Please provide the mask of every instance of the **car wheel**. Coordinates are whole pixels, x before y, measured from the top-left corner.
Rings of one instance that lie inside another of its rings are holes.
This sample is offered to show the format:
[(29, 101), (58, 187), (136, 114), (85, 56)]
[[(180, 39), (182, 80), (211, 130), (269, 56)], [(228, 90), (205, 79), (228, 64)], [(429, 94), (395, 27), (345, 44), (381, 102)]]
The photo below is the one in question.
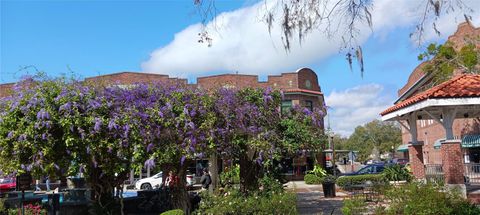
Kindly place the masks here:
[(146, 183), (142, 184), (140, 188), (143, 190), (151, 190), (152, 188), (151, 184), (149, 183)]

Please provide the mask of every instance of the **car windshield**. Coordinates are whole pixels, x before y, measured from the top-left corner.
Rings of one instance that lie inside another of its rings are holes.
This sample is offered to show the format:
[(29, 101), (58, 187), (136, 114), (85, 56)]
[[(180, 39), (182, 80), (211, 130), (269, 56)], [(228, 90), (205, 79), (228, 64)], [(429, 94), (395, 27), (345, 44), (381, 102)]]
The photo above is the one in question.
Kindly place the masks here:
[(0, 179), (0, 184), (6, 184), (14, 182), (15, 181), (11, 178), (2, 178), (4, 179)]
[(373, 171), (373, 166), (370, 166), (366, 167), (358, 171), (358, 174), (363, 174), (372, 173)]

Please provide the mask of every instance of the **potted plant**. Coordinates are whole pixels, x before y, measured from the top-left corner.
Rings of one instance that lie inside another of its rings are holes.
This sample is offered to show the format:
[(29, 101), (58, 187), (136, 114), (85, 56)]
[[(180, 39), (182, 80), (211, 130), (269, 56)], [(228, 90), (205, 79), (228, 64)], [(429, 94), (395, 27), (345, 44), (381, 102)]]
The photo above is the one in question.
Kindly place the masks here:
[(336, 177), (332, 175), (329, 174), (324, 177), (323, 176), (322, 184), (324, 196), (326, 198), (331, 198), (336, 196), (335, 189), (335, 187)]

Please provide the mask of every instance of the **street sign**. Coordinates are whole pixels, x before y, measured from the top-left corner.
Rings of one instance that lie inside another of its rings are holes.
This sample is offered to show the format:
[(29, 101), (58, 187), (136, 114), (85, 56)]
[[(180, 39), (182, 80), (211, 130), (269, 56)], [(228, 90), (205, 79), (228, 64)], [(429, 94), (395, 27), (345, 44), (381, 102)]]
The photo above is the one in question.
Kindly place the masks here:
[(350, 151), (348, 155), (350, 161), (353, 162), (355, 161), (357, 156), (356, 155), (353, 151)]
[(32, 178), (33, 177), (29, 174), (27, 172), (16, 177), (16, 182), (17, 190), (23, 191), (32, 189), (31, 188)]

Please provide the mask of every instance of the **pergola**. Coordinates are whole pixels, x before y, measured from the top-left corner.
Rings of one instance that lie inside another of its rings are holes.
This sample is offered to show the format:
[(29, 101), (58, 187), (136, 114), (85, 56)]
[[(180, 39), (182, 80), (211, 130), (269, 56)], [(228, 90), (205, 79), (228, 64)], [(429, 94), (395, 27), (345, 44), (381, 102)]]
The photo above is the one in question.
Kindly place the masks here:
[(412, 170), (414, 175), (417, 179), (421, 179), (425, 178), (425, 170), (423, 162), (423, 152), (422, 150), (423, 142), (418, 141), (417, 126), (417, 120), (428, 119), (432, 119), (441, 124), (445, 130), (445, 140), (441, 141), (441, 153), (446, 184), (464, 184), (463, 173), (464, 172), (461, 145), (461, 140), (455, 138), (453, 132), (452, 126), (455, 119), (480, 117), (480, 75), (466, 74), (456, 76), (445, 82), (413, 96), (387, 109), (381, 113), (382, 120), (387, 121), (397, 121), (410, 133), (411, 137), (408, 148)]

